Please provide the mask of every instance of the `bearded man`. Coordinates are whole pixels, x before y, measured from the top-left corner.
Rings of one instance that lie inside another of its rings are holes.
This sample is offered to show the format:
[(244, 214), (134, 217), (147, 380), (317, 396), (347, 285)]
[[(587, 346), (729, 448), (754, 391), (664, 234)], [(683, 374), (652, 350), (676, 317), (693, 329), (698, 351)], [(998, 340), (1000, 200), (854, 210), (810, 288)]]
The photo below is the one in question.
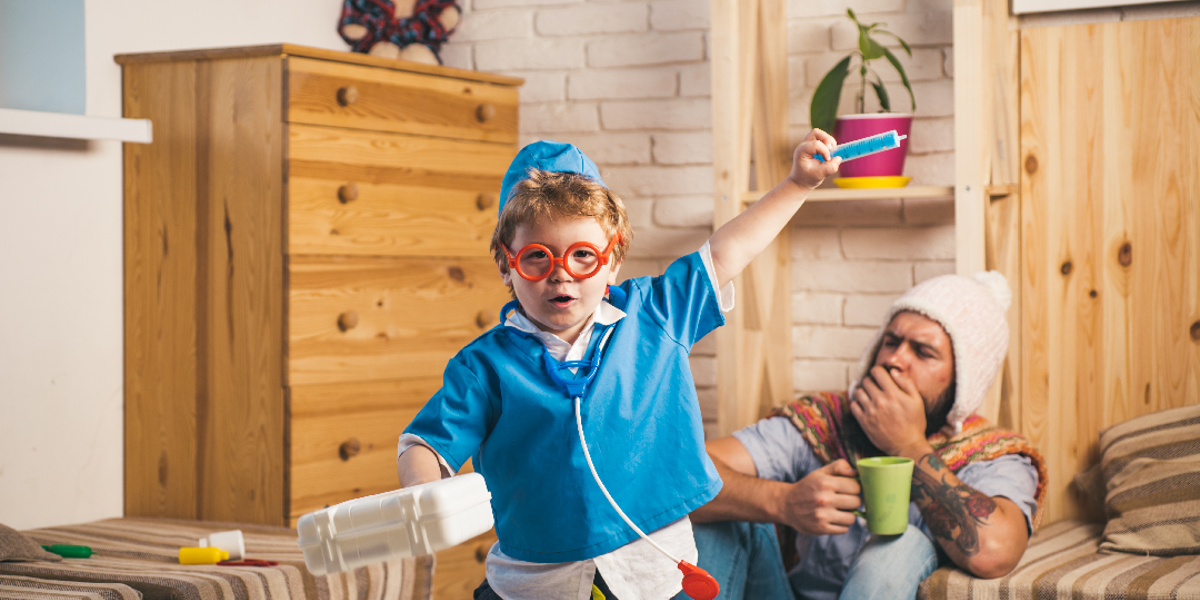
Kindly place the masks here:
[[(940, 565), (951, 563), (981, 578), (1007, 575), (1019, 561), (1040, 518), (1039, 508), (1045, 487), (1045, 470), (1038, 452), (1020, 435), (995, 428), (975, 414), (1003, 363), (1009, 339), (1005, 313), (1012, 294), (1001, 274), (987, 271), (972, 278), (956, 275), (939, 276), (915, 286), (892, 304), (883, 325), (867, 348), (850, 392), (808, 395), (732, 436), (709, 441), (707, 447), (725, 484), (716, 499), (692, 513), (701, 566), (719, 579), (722, 598), (827, 600), (914, 597), (919, 583)], [(854, 511), (862, 506), (854, 465), (859, 457), (901, 456), (915, 461), (908, 530), (897, 536), (872, 536)], [(794, 554), (795, 566), (786, 572), (774, 523), (798, 532), (795, 542), (785, 541), (783, 553)]]

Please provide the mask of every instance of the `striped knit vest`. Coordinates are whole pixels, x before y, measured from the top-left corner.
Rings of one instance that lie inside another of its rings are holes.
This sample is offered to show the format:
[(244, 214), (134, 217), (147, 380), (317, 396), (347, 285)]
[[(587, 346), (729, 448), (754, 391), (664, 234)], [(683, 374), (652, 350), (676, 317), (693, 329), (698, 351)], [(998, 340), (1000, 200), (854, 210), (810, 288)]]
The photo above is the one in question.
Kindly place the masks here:
[[(1037, 471), (1038, 479), (1035, 496), (1038, 506), (1033, 519), (1035, 531), (1042, 520), (1047, 478), (1046, 463), (1034, 446), (1022, 435), (992, 426), (978, 414), (973, 414), (963, 424), (962, 433), (949, 438), (940, 431), (927, 438), (933, 449), (952, 472), (956, 473), (967, 464), (994, 459), (1009, 454), (1019, 454), (1028, 458)], [(845, 459), (853, 465), (860, 457), (849, 451), (844, 435), (846, 421), (853, 418), (849, 411), (847, 395), (842, 393), (822, 392), (802, 397), (794, 402), (774, 410), (770, 416), (786, 416), (799, 431), (824, 465), (839, 459)]]

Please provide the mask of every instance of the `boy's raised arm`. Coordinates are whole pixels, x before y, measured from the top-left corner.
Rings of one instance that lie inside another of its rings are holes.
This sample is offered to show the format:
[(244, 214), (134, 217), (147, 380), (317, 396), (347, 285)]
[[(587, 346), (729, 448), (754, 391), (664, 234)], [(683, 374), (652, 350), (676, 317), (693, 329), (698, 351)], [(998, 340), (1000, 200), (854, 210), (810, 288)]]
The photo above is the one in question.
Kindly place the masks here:
[[(790, 174), (756, 203), (717, 230), (708, 241), (719, 286), (723, 286), (739, 274), (778, 234), (804, 202), (810, 192), (828, 176), (838, 171), (841, 158), (830, 159), (829, 153), (836, 145), (834, 138), (823, 131), (814, 128), (795, 150)], [(827, 160), (822, 163), (812, 157), (820, 154)]]

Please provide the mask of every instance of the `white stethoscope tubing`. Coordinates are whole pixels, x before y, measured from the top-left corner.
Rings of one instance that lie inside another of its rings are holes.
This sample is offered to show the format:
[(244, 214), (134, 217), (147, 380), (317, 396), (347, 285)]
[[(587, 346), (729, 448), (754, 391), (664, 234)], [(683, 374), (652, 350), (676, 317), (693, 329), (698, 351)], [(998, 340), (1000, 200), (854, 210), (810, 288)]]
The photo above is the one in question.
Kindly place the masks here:
[(650, 538), (632, 522), (617, 504), (600, 479), (590, 456), (584, 436), (580, 411), (581, 399), (578, 395), (575, 399), (575, 410), (578, 430), (584, 455), (593, 477), (610, 504), (629, 527), (633, 529), (639, 536), (675, 563), (680, 563), (680, 559), (675, 557)]
[[(675, 563), (680, 563), (681, 561), (646, 535), (640, 528), (635, 525), (618, 505), (602, 482), (595, 468), (588, 449), (582, 424), (581, 411), (582, 396), (578, 394), (575, 398), (575, 414), (582, 450), (588, 466), (595, 481), (610, 504), (629, 527), (633, 529), (639, 536)], [(597, 348), (596, 352), (599, 356), (607, 342), (612, 330), (608, 329)]]

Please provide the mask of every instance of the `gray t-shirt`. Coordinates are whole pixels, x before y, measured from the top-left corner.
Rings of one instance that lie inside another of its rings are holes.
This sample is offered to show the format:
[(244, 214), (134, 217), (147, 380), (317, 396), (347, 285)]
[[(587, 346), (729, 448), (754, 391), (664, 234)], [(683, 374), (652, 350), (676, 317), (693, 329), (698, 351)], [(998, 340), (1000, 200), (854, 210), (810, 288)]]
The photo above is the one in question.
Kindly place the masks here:
[[(860, 517), (846, 534), (817, 536), (797, 535), (797, 545), (800, 561), (789, 574), (794, 589), (799, 591), (798, 599), (807, 600), (830, 600), (836, 598), (852, 562), (869, 537), (864, 521)], [(759, 421), (733, 434), (745, 447), (754, 461), (759, 477), (793, 484), (823, 465), (794, 425), (784, 416)], [(955, 474), (962, 482), (989, 496), (1002, 496), (1016, 503), (1025, 515), (1028, 528), (1032, 530), (1032, 515), (1037, 508), (1036, 499), (1037, 473), (1028, 458), (1018, 455), (1006, 455), (996, 459), (969, 464)], [(921, 529), (927, 536), (932, 537), (917, 506), (910, 505), (910, 524)]]

